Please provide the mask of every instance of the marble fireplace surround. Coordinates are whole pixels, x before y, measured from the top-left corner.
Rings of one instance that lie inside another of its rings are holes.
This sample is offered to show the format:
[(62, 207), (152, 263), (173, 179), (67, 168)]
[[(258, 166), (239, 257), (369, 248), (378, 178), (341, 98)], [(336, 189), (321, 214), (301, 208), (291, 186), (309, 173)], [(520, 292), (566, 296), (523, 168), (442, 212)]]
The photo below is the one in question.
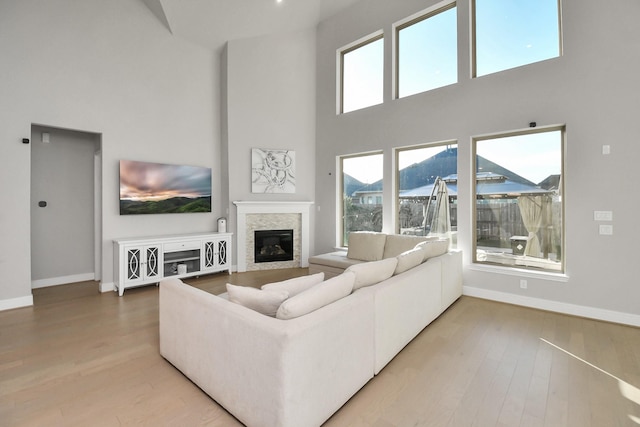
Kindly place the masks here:
[[(309, 201), (233, 201), (237, 208), (237, 247), (237, 272), (243, 272), (254, 270), (293, 267), (308, 267), (309, 249), (309, 211), (313, 202)], [(298, 228), (298, 236), (294, 236), (294, 261), (279, 263), (263, 263), (259, 266), (253, 263), (254, 249), (253, 245), (254, 239), (253, 232), (256, 228), (254, 224), (256, 217), (264, 218), (266, 222), (272, 222), (279, 215), (289, 223), (293, 220), (300, 225), (290, 227), (286, 225), (278, 228)]]

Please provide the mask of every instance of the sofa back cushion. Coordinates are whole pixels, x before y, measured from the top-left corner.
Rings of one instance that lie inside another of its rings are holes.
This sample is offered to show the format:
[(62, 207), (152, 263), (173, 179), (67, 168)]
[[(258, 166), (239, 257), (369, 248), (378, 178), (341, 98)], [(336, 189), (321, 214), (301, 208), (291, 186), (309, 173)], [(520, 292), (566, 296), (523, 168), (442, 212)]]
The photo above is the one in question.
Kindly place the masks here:
[(355, 273), (351, 272), (344, 273), (320, 283), (301, 293), (284, 301), (277, 310), (276, 317), (284, 320), (296, 318), (312, 312), (340, 299), (349, 295), (352, 291), (355, 279)]
[(360, 288), (373, 285), (387, 279), (393, 275), (398, 261), (395, 257), (376, 261), (362, 263), (350, 266), (344, 271), (348, 272), (351, 271), (355, 273), (355, 280), (353, 288), (354, 291)]
[(386, 241), (386, 234), (375, 232), (365, 232), (360, 231), (356, 232), (351, 232), (348, 237), (348, 246), (347, 257), (353, 259), (365, 261), (375, 261), (383, 259), (383, 255)]
[(228, 300), (246, 307), (263, 314), (274, 317), (281, 304), (289, 297), (289, 293), (284, 290), (279, 290), (267, 291), (245, 286), (239, 286), (227, 283), (226, 287), (227, 289)]
[(261, 287), (262, 290), (283, 291), (287, 291), (290, 298), (316, 285), (324, 280), (325, 272), (319, 272), (321, 273), (298, 277), (278, 282), (266, 284)]
[(417, 247), (404, 252), (396, 257), (398, 261), (395, 269), (394, 274), (395, 275), (402, 273), (410, 269), (419, 265), (423, 262), (424, 258), (424, 252), (422, 248)]
[(449, 239), (436, 239), (432, 240), (428, 240), (420, 243), (415, 247), (423, 250), (424, 258), (423, 260), (425, 261), (430, 258), (442, 255), (449, 251)]
[(417, 244), (431, 238), (423, 236), (390, 234), (386, 236), (385, 246), (383, 253), (383, 258), (390, 258), (398, 256), (402, 253), (414, 248)]

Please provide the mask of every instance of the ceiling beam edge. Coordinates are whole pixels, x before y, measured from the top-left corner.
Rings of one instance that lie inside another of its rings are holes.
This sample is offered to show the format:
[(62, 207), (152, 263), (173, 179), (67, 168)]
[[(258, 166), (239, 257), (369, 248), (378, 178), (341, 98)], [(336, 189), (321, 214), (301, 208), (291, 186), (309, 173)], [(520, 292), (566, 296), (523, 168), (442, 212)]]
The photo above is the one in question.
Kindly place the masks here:
[(143, 2), (152, 12), (164, 26), (168, 29), (171, 34), (173, 34), (170, 23), (167, 17), (163, 6), (161, 0), (142, 0)]

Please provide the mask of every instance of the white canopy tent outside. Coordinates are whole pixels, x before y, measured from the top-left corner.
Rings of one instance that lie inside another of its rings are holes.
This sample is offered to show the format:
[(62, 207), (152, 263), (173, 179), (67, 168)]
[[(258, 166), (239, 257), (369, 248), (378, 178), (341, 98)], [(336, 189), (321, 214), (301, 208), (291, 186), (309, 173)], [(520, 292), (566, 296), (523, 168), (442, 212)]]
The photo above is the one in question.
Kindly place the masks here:
[[(423, 212), (424, 219), (423, 222), (423, 228), (428, 231), (428, 235), (447, 238), (451, 245), (451, 224), (449, 196), (448, 189), (445, 181), (438, 177), (434, 184), (432, 194), (424, 205)], [(430, 207), (433, 203), (433, 208)]]

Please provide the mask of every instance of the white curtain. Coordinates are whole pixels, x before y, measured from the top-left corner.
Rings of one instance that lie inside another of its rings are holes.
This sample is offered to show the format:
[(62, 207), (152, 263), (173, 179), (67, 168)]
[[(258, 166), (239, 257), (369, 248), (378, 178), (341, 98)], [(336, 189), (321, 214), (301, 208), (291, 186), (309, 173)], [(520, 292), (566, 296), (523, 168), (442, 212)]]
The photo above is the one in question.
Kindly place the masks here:
[(546, 204), (547, 196), (520, 196), (518, 199), (518, 205), (520, 210), (524, 225), (528, 232), (528, 240), (525, 249), (524, 254), (529, 256), (540, 257), (540, 243), (537, 234), (543, 223), (546, 211)]

